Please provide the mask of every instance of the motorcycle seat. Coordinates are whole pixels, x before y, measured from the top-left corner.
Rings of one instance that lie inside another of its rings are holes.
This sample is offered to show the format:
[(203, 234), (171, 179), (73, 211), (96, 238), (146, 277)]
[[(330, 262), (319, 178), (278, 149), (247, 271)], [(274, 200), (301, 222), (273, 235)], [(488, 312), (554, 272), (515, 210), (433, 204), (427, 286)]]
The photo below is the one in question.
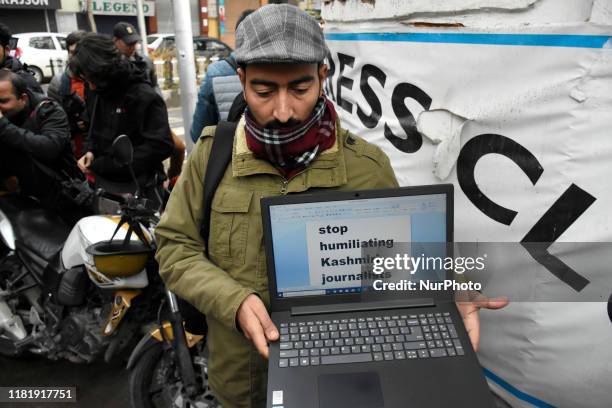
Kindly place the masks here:
[(17, 247), (24, 247), (38, 255), (46, 261), (50, 262), (54, 256), (61, 250), (70, 232), (70, 227), (55, 213), (43, 208), (35, 200), (15, 194), (5, 195), (0, 197), (0, 210), (7, 216), (11, 223), (15, 237)]

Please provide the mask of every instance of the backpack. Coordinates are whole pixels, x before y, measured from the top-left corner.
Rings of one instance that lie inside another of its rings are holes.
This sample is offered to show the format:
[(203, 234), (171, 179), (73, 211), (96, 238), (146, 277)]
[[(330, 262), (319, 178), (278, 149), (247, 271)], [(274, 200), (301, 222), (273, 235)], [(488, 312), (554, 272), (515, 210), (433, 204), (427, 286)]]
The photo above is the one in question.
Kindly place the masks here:
[[(234, 99), (228, 113), (227, 122), (237, 122), (239, 121), (247, 106), (244, 96), (244, 92), (240, 92)], [(235, 59), (231, 56), (223, 60), (232, 67), (234, 71), (237, 71), (238, 65)]]
[[(209, 256), (209, 249), (210, 221), (212, 202), (215, 192), (231, 160), (234, 136), (237, 125), (237, 121), (233, 122), (222, 121), (218, 123), (215, 133), (203, 182), (204, 183), (203, 202), (203, 218), (200, 227), (200, 232), (205, 244), (205, 254), (208, 259)], [(178, 300), (180, 311), (185, 323), (185, 327), (190, 333), (204, 335), (207, 333), (207, 324), (203, 314), (195, 307), (183, 299), (179, 297)], [(215, 160), (211, 160), (212, 156)]]
[[(220, 121), (217, 125), (203, 182), (204, 183), (203, 206), (204, 213), (202, 223), (200, 227), (200, 233), (205, 243), (205, 253), (207, 257), (209, 256), (208, 245), (208, 241), (210, 230), (210, 217), (212, 201), (215, 192), (227, 167), (230, 163), (235, 131), (238, 123), (247, 106), (243, 91), (234, 98), (228, 114), (227, 121)], [(224, 59), (235, 71), (239, 68), (234, 58), (229, 57)], [(213, 156), (216, 160), (209, 160)]]
[[(209, 248), (210, 220), (213, 198), (217, 188), (231, 160), (232, 151), (235, 131), (238, 123), (247, 106), (243, 92), (240, 92), (233, 101), (229, 111), (227, 121), (220, 121), (216, 128), (203, 181), (204, 186), (203, 199), (203, 216), (200, 228), (200, 234), (205, 244), (205, 255), (209, 259)], [(207, 331), (207, 324), (204, 316), (198, 309), (182, 298), (177, 297), (181, 314), (183, 318), (186, 330), (191, 333), (205, 335)], [(226, 62), (236, 69), (235, 60), (227, 57)], [(214, 160), (209, 159), (214, 156)]]
[[(32, 161), (44, 172), (48, 174), (51, 179), (55, 180), (59, 183), (73, 179), (85, 180), (85, 177), (79, 169), (76, 161), (70, 150), (70, 154), (67, 152), (62, 152), (62, 155), (56, 159), (56, 163), (62, 163), (61, 171), (54, 170), (37, 158), (32, 157)], [(36, 104), (28, 119), (34, 121), (38, 130), (40, 130), (41, 124), (41, 120), (40, 113), (41, 109), (48, 105), (53, 105), (61, 108), (61, 105), (55, 100), (45, 97)], [(28, 94), (32, 99), (32, 93)]]

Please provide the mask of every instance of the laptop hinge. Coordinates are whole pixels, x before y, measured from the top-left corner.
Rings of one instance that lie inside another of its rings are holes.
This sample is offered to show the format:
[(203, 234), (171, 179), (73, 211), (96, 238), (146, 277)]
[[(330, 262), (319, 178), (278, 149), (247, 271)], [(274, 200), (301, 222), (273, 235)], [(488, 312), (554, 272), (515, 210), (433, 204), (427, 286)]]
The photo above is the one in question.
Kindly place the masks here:
[(371, 302), (347, 303), (320, 305), (291, 307), (291, 316), (311, 315), (361, 311), (383, 310), (422, 307), (430, 307), (435, 306), (434, 298), (420, 298), (418, 299), (407, 299)]

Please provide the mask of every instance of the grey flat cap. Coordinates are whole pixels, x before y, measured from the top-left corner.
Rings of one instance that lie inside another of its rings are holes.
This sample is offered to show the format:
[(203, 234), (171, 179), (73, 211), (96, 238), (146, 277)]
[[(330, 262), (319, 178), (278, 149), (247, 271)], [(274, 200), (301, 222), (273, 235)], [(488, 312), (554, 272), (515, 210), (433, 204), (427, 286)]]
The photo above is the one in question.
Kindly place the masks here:
[(318, 63), (324, 60), (328, 52), (322, 30), (316, 20), (295, 6), (286, 4), (271, 4), (262, 7), (245, 18), (239, 26), (236, 32), (236, 44), (240, 44), (235, 51), (235, 60), (241, 64), (266, 63)]

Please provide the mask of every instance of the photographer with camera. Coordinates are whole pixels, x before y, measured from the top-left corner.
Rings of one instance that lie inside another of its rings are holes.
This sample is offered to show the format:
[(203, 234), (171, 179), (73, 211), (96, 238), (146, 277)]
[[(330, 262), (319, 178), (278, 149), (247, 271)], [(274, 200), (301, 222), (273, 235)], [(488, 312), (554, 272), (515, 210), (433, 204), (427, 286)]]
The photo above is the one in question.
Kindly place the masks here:
[[(65, 113), (57, 103), (41, 94), (37, 94), (31, 91), (23, 77), (6, 69), (0, 69), (0, 179), (4, 179), (5, 188), (9, 190), (19, 190), (23, 195), (36, 197), (45, 206), (57, 209), (63, 209), (62, 192), (62, 181), (82, 178), (78, 171), (74, 157), (70, 150), (70, 137), (68, 121)], [(12, 177), (16, 177), (17, 185)]]

